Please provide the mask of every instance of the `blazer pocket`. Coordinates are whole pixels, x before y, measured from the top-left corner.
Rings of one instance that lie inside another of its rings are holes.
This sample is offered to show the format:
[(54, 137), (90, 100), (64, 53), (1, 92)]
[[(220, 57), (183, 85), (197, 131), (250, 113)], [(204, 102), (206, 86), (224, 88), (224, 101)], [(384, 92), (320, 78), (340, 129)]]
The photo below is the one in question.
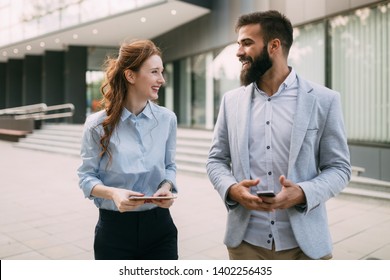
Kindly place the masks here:
[(305, 138), (309, 138), (316, 137), (318, 133), (318, 129), (308, 129), (306, 132)]

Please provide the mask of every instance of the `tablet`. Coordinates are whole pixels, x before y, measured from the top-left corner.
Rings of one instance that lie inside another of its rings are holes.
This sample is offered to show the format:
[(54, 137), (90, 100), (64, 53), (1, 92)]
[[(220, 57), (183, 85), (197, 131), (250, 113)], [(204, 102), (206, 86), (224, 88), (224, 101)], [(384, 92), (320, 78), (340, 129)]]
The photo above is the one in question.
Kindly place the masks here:
[(128, 198), (130, 199), (128, 200), (168, 200), (177, 198), (177, 196), (161, 196), (159, 197), (145, 196), (140, 197), (136, 196), (132, 196)]

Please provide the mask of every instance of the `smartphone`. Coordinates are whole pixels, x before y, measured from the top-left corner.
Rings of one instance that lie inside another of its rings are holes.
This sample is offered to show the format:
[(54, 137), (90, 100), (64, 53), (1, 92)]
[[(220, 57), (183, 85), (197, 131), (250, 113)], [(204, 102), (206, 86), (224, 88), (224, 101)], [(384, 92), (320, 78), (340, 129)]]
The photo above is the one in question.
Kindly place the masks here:
[(258, 191), (256, 192), (259, 197), (275, 197), (275, 193), (272, 191)]

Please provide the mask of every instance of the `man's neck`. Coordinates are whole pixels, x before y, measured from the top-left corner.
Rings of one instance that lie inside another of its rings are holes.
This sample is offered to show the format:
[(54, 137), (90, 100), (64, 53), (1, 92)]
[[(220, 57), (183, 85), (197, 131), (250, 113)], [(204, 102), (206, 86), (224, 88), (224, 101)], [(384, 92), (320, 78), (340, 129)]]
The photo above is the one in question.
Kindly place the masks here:
[(290, 73), (290, 68), (286, 65), (287, 66), (282, 68), (276, 69), (271, 69), (268, 71), (262, 76), (260, 78), (257, 83), (258, 88), (263, 91), (269, 96), (271, 96), (278, 91), (278, 90), (280, 86), (285, 80)]

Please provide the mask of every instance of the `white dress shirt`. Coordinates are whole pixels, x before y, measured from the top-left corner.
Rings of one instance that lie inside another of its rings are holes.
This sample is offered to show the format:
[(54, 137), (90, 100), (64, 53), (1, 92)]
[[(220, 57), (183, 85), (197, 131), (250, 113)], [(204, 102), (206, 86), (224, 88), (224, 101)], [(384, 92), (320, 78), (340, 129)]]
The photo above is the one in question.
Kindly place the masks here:
[[(249, 135), (250, 174), (252, 179), (260, 178), (260, 182), (257, 188), (251, 188), (253, 194), (258, 190), (271, 190), (277, 193), (281, 190), (281, 186), (279, 182), (279, 177), (283, 175), (287, 176), (289, 154), (291, 138), (291, 134), (296, 108), (298, 89), (298, 83), (295, 72), (292, 68), (290, 74), (280, 86), (277, 92), (270, 97), (264, 92), (259, 89), (256, 84), (253, 93), (251, 107)], [(294, 236), (286, 210), (277, 210), (273, 212), (251, 211), (251, 218), (244, 239), (248, 243), (268, 249), (272, 249), (272, 243), (274, 242), (276, 251), (294, 248), (298, 246)]]

